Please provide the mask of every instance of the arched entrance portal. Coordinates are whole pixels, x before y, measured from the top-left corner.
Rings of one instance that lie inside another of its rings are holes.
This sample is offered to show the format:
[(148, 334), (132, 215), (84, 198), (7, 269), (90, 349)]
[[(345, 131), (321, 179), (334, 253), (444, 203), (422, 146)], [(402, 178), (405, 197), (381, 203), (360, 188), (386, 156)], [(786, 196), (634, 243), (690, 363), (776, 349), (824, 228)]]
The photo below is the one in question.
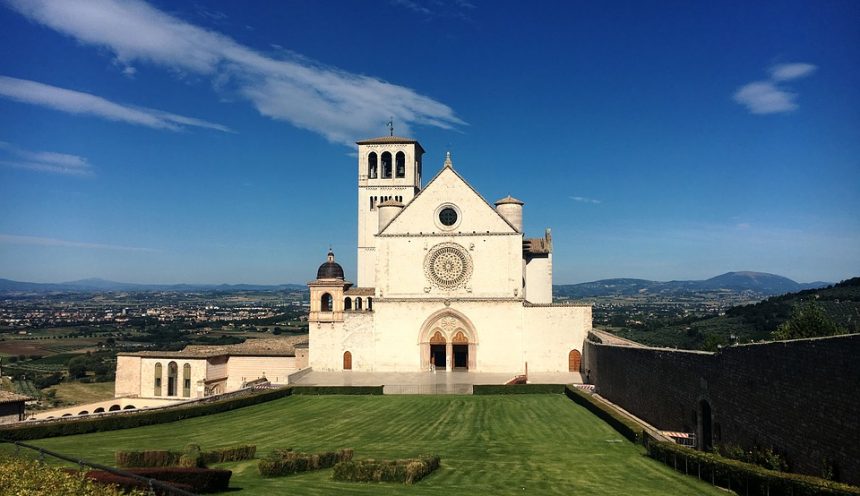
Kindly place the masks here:
[(581, 365), (581, 353), (577, 350), (571, 350), (569, 354), (569, 372), (579, 372)]
[(446, 309), (435, 313), (428, 318), (422, 326), (419, 336), (420, 362), (422, 370), (476, 370), (477, 335), (471, 322), (463, 314), (451, 309)]

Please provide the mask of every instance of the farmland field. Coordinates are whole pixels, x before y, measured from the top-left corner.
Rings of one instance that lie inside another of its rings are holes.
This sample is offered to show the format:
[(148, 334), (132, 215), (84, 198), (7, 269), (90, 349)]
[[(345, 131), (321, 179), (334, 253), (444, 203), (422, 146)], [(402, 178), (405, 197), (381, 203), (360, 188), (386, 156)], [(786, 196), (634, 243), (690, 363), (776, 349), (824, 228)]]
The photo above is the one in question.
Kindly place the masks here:
[(416, 485), (343, 483), (331, 481), (331, 469), (272, 479), (259, 477), (255, 460), (221, 465), (234, 471), (231, 483), (237, 494), (257, 495), (272, 494), (398, 494), (423, 495), (486, 494), (705, 495), (725, 494), (696, 479), (684, 476), (651, 459), (599, 419), (562, 395), (516, 395), (512, 396), (295, 396), (224, 413), (142, 428), (39, 440), (33, 444), (93, 461), (112, 465), (116, 449), (179, 449), (188, 442), (198, 443), (205, 449), (248, 443), (258, 445), (258, 458), (279, 447), (314, 452), (350, 447), (355, 449), (356, 458), (404, 458), (426, 453), (441, 455), (442, 468)]

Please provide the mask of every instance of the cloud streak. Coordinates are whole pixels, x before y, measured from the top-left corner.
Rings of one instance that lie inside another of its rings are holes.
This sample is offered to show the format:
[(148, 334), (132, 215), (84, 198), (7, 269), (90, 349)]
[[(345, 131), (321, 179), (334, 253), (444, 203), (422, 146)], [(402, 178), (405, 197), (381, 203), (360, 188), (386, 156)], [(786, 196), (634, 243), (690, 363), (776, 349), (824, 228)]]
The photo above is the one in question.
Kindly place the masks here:
[(226, 126), (162, 111), (140, 107), (134, 107), (116, 103), (92, 94), (57, 87), (33, 81), (4, 76), (0, 76), (0, 96), (17, 101), (45, 107), (73, 114), (93, 115), (109, 120), (144, 126), (157, 129), (180, 130), (185, 126), (205, 128), (228, 132), (232, 132)]
[(585, 197), (577, 196), (570, 196), (569, 198), (577, 202), (583, 203), (594, 204), (600, 204), (603, 203), (599, 200)]
[(134, 247), (106, 244), (72, 241), (52, 238), (4, 234), (0, 234), (0, 244), (25, 245), (66, 247), (105, 250), (127, 251), (140, 252), (152, 252), (154, 253), (162, 251), (150, 248)]
[(5, 152), (15, 158), (16, 160), (0, 159), (0, 165), (9, 167), (61, 174), (83, 176), (92, 176), (94, 172), (92, 167), (86, 158), (75, 155), (43, 151), (30, 151), (19, 148), (9, 143), (0, 141), (0, 150)]
[(408, 134), (412, 125), (425, 125), (448, 129), (465, 124), (450, 107), (411, 89), (374, 78), (324, 66), (294, 55), (275, 58), (240, 44), (225, 35), (196, 26), (159, 10), (140, 0), (4, 0), (14, 9), (29, 19), (72, 37), (81, 43), (104, 48), (112, 52), (118, 63), (130, 67), (135, 63), (153, 64), (173, 70), (209, 77), (217, 90), (244, 97), (263, 115), (322, 135), (332, 142), (350, 143), (357, 138), (376, 134), (390, 116), (394, 116), (401, 134)]
[(763, 114), (784, 113), (796, 110), (798, 106), (796, 102), (797, 94), (789, 91), (778, 85), (779, 83), (793, 80), (811, 75), (817, 68), (814, 64), (802, 63), (787, 63), (773, 66), (769, 70), (771, 76), (769, 80), (751, 82), (741, 87), (734, 93), (733, 98), (736, 102), (745, 106), (752, 114)]

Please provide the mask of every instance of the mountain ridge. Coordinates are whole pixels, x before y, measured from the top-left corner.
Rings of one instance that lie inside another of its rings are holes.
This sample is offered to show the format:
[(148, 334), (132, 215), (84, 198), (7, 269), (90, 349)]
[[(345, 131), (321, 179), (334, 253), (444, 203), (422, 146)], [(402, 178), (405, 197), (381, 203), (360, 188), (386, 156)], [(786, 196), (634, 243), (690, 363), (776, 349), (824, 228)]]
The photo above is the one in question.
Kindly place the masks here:
[[(824, 287), (833, 283), (818, 281), (807, 283), (799, 283), (786, 277), (768, 273), (748, 271), (733, 271), (703, 280), (688, 280), (656, 281), (634, 278), (614, 278), (575, 284), (562, 284), (552, 286), (555, 297), (582, 298), (602, 296), (627, 296), (648, 293), (666, 295), (699, 291), (748, 291), (767, 296)], [(269, 285), (263, 284), (196, 284), (190, 283), (158, 284), (129, 283), (112, 281), (99, 278), (88, 278), (58, 283), (40, 283), (17, 281), (0, 278), (0, 292), (87, 292), (110, 291), (272, 291), (305, 289), (307, 285), (290, 283)]]

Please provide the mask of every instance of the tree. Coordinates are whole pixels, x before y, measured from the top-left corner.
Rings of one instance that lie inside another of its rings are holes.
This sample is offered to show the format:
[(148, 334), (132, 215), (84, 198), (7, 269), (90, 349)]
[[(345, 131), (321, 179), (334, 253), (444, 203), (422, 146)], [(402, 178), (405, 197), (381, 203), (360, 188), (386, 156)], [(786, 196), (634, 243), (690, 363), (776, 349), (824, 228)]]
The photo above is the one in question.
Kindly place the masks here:
[(789, 319), (781, 324), (772, 334), (775, 339), (792, 339), (839, 335), (846, 332), (839, 328), (836, 324), (824, 311), (819, 304), (813, 301), (809, 301), (797, 305), (794, 309)]

